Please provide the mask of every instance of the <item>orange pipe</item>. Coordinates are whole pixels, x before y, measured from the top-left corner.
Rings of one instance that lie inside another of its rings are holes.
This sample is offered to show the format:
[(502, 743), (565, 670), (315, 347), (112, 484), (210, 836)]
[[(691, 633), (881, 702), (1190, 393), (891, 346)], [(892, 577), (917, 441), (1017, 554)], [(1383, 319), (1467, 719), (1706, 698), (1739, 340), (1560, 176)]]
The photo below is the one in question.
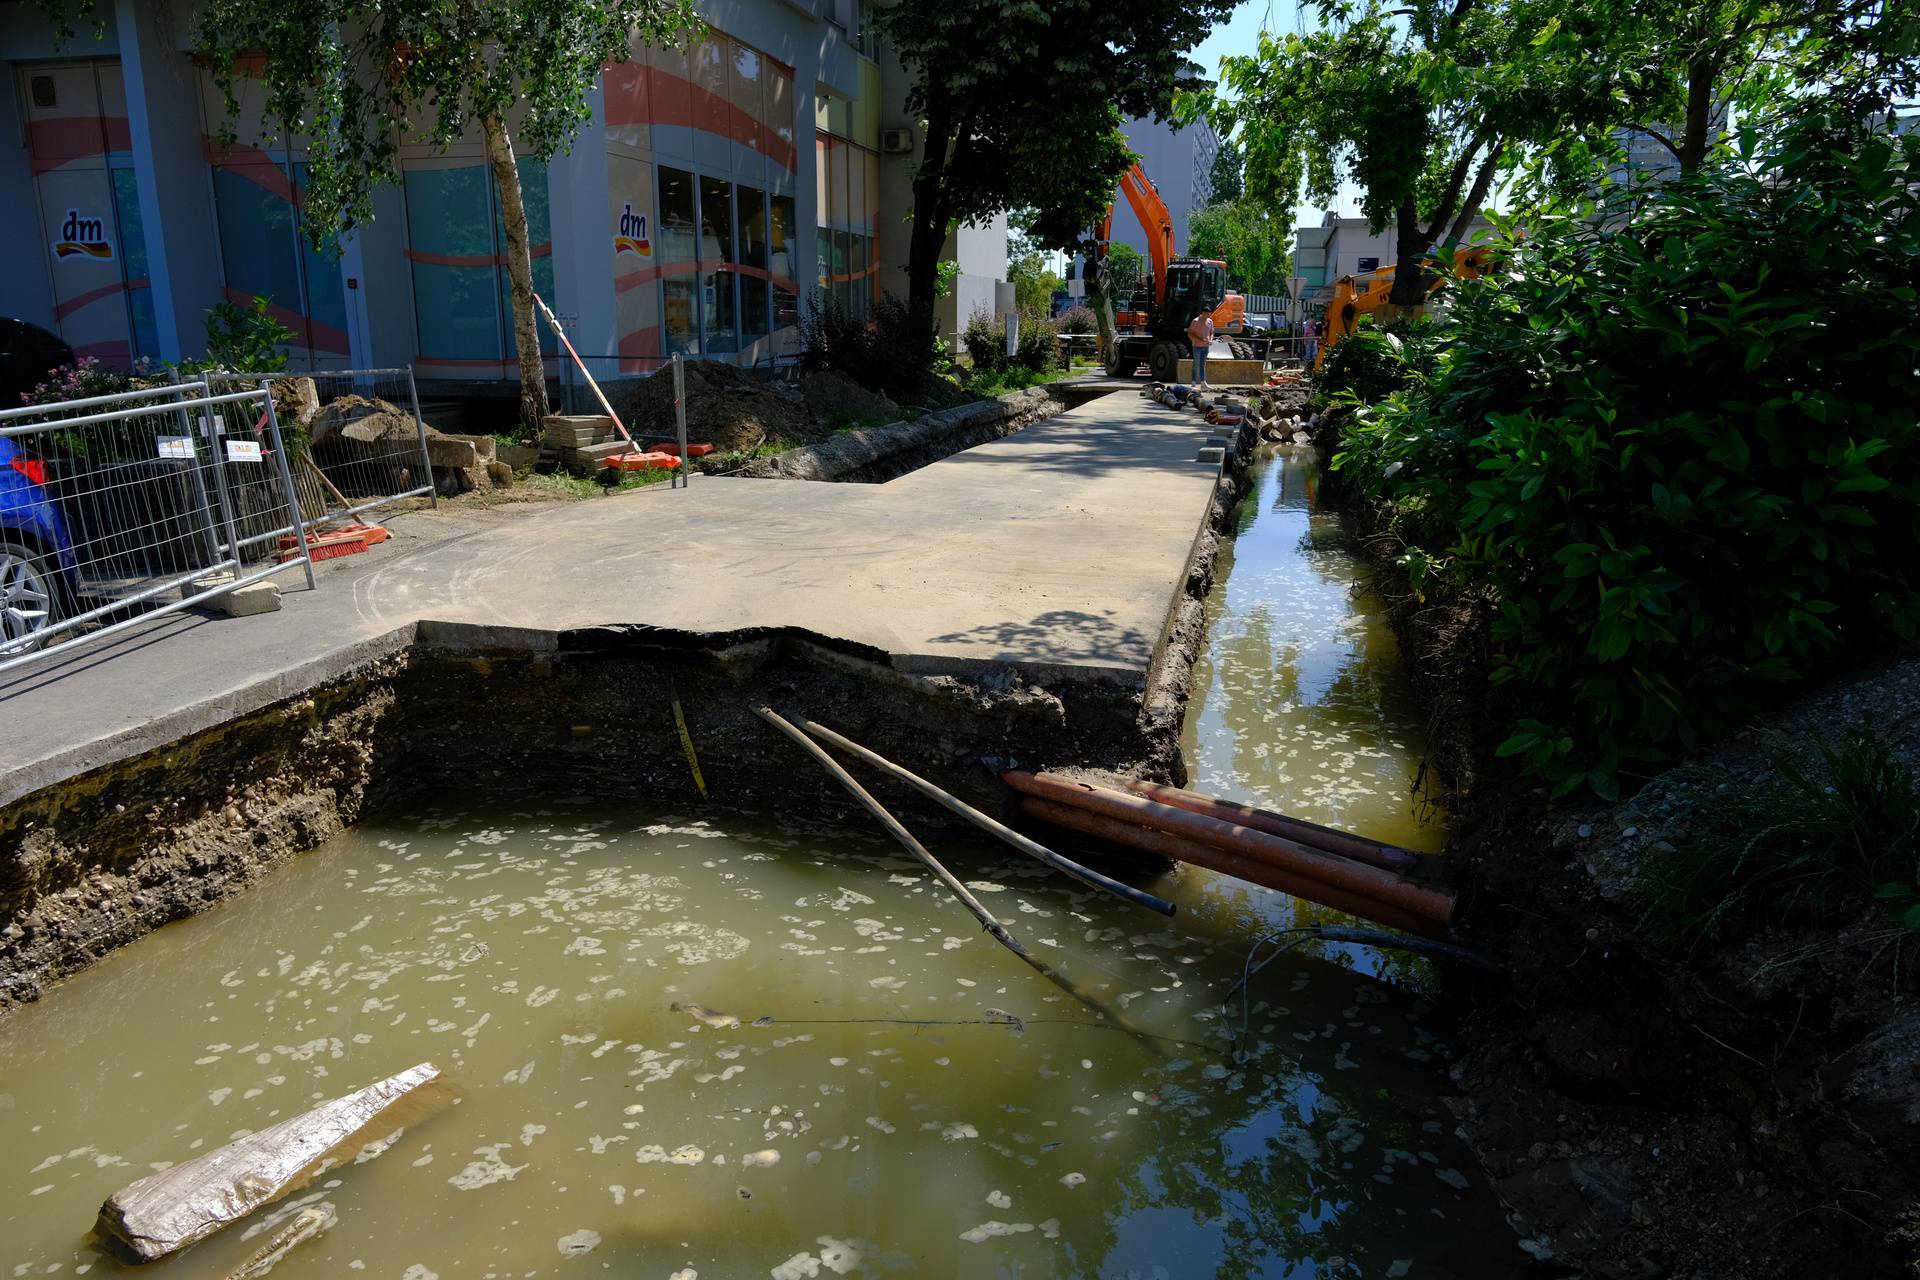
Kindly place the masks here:
[(1295, 875), (1263, 862), (1201, 844), (1166, 832), (1140, 827), (1112, 817), (1033, 796), (1022, 797), (1022, 812), (1051, 824), (1250, 882), (1386, 926), (1428, 937), (1442, 938), (1446, 931), (1435, 922), (1377, 900)]
[(1351, 861), (1275, 835), (1122, 792), (1053, 775), (1010, 771), (1002, 779), (1017, 791), (1158, 830), (1266, 864), (1296, 876), (1383, 902), (1444, 926), (1451, 922), (1455, 905), (1453, 895), (1421, 886), (1389, 871)]
[(1420, 866), (1421, 854), (1306, 821), (1166, 785), (1131, 779), (1125, 784), (1129, 791), (1154, 801), (1285, 838), (1321, 850), (1392, 871), (1404, 873)]

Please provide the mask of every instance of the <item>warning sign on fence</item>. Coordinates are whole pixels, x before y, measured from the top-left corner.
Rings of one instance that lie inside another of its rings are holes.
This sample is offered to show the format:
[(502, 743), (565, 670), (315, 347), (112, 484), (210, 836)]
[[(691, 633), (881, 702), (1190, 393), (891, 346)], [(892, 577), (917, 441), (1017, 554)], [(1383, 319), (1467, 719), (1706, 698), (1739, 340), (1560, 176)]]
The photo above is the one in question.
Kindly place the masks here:
[(232, 462), (261, 462), (263, 457), (261, 444), (256, 441), (230, 440), (226, 440), (226, 451), (228, 460)]
[(162, 459), (174, 459), (191, 460), (195, 456), (192, 437), (161, 436), (156, 438), (157, 456)]

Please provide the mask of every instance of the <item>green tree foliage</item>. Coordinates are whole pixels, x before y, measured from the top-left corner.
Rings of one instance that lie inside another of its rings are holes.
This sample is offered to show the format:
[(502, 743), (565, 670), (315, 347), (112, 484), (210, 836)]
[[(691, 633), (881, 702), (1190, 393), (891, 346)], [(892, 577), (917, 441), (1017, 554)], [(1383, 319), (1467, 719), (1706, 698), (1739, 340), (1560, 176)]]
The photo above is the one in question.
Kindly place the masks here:
[(294, 341), (296, 335), (277, 320), (271, 312), (269, 298), (257, 296), (250, 307), (242, 308), (230, 301), (223, 301), (207, 311), (205, 323), (209, 358), (219, 366), (235, 372), (272, 372), (283, 370), (287, 365), (286, 345)]
[(1499, 754), (1517, 758), (1561, 794), (1584, 783), (1609, 796), (1619, 774), (1667, 764), (1813, 672), (1920, 631), (1920, 373), (1913, 303), (1920, 289), (1920, 137), (1895, 137), (1816, 110), (1765, 146), (1753, 141), (1622, 209), (1536, 220), (1502, 272), (1458, 287), (1439, 364), (1425, 385), (1351, 421), (1337, 466), (1352, 483), (1408, 513), (1408, 569), (1494, 606), (1490, 632), (1495, 718), (1504, 725)]
[(1244, 192), (1243, 159), (1239, 146), (1231, 139), (1223, 139), (1210, 167), (1205, 198), (1208, 205), (1218, 205), (1238, 200)]
[(1126, 116), (1165, 117), (1177, 90), (1199, 87), (1199, 69), (1182, 56), (1235, 8), (1234, 0), (1055, 0), (904, 0), (873, 11), (874, 21), (913, 76), (907, 104), (925, 132), (912, 179), (913, 208), (907, 270), (911, 311), (931, 325), (938, 258), (951, 227), (1021, 207), (1035, 210), (1034, 233), (1047, 248), (1074, 247), (1112, 200), (1118, 176), (1132, 160), (1118, 127)]
[(1053, 292), (1065, 288), (1065, 280), (1048, 265), (1047, 255), (1037, 239), (1029, 232), (1016, 225), (1009, 231), (1007, 280), (1015, 286), (1017, 307), (1025, 315), (1044, 319), (1051, 314)]
[(225, 101), (227, 131), (238, 112), (239, 79), (257, 74), (265, 82), (266, 118), (282, 137), (306, 138), (307, 176), (303, 221), (321, 247), (372, 215), (374, 190), (399, 180), (399, 153), (403, 145), (424, 143), (444, 148), (476, 129), (484, 138), (502, 209), (521, 379), (522, 423), (535, 427), (546, 412), (545, 378), (535, 317), (530, 249), (515, 154), (545, 159), (566, 148), (578, 127), (592, 119), (588, 96), (606, 64), (627, 59), (630, 36), (664, 43), (692, 31), (689, 0), (467, 0), (459, 4), (384, 4), (363, 0), (203, 0), (196, 45)]
[(1273, 216), (1268, 206), (1246, 198), (1193, 211), (1189, 216), (1188, 255), (1226, 261), (1230, 286), (1246, 293), (1286, 295), (1291, 271), (1291, 224), (1285, 216)]
[(1140, 287), (1145, 273), (1145, 261), (1142, 254), (1125, 243), (1116, 242), (1111, 245), (1106, 265), (1110, 291), (1115, 304), (1123, 307)]
[(1203, 112), (1236, 137), (1245, 151), (1246, 194), (1273, 208), (1291, 208), (1301, 194), (1330, 206), (1344, 176), (1361, 188), (1361, 209), (1374, 228), (1394, 230), (1396, 272), (1391, 301), (1407, 307), (1424, 301), (1420, 264), (1432, 250), (1461, 240), (1500, 172), (1527, 146), (1558, 141), (1570, 121), (1611, 123), (1623, 108), (1593, 20), (1566, 0), (1315, 0), (1322, 25), (1304, 35), (1262, 35), (1254, 53), (1223, 58), (1221, 90), (1183, 99), (1183, 111)]

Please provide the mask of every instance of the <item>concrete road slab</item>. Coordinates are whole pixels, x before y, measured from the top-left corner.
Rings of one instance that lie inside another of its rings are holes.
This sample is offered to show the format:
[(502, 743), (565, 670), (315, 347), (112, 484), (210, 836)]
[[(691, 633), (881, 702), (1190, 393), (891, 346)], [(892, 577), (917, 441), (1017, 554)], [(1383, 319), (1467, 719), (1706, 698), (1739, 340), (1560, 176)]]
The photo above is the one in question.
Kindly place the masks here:
[(420, 622), (480, 625), (536, 636), (595, 626), (637, 624), (699, 632), (790, 626), (880, 649), (902, 670), (950, 671), (1010, 666), (1044, 679), (1110, 679), (1143, 686), (1216, 486), (1219, 466), (1195, 462), (1192, 417), (1119, 393), (878, 486), (696, 477), (688, 490), (657, 487), (577, 503), (402, 514), (390, 520), (394, 540), (368, 553), (320, 564), (318, 590), (306, 591), (297, 572), (281, 577), (282, 610), (239, 620), (188, 615), (0, 677), (0, 803), (279, 700), (411, 643)]

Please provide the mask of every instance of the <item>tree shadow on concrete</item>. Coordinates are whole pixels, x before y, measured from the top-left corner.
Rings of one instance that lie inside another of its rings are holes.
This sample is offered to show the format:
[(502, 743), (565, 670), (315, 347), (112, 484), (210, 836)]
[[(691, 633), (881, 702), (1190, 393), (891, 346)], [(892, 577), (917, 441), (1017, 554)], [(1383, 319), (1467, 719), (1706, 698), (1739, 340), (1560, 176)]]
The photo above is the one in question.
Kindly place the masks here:
[(932, 637), (933, 644), (992, 645), (1008, 656), (1040, 659), (1052, 662), (1096, 662), (1146, 664), (1151, 658), (1155, 639), (1136, 629), (1112, 623), (1113, 612), (1094, 613), (1064, 609), (1045, 612), (1024, 623), (1008, 620)]

